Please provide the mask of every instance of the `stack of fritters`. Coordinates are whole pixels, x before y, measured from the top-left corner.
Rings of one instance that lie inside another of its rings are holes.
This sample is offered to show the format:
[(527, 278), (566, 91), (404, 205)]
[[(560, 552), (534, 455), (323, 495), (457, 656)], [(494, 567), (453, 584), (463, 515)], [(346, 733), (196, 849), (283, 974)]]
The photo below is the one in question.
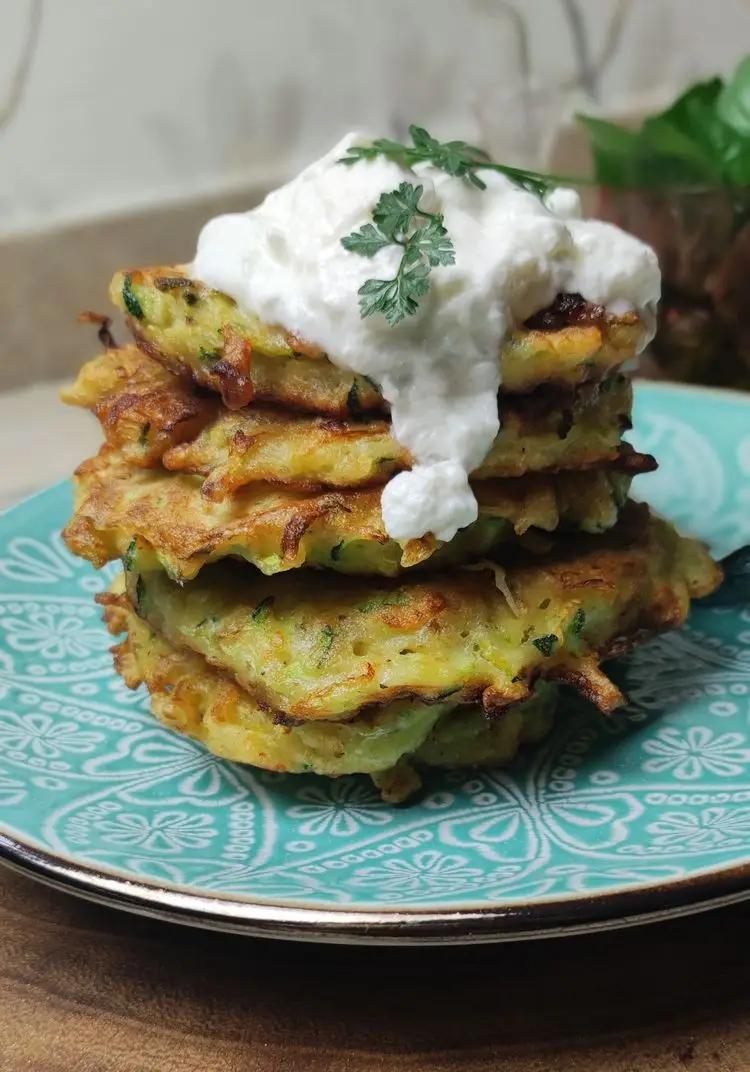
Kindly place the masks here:
[(102, 600), (111, 630), (128, 634), (115, 651), (116, 667), (131, 687), (145, 681), (156, 716), (230, 759), (278, 771), (371, 774), (388, 799), (402, 799), (417, 786), (419, 765), (459, 766), (503, 762), (550, 729), (559, 681), (572, 684), (607, 713), (623, 701), (600, 667), (601, 660), (685, 619), (690, 599), (713, 590), (720, 574), (702, 547), (627, 499), (631, 478), (656, 464), (621, 441), (630, 424), (631, 386), (621, 368), (634, 354), (642, 328), (635, 314), (614, 318), (575, 295), (562, 295), (514, 336), (502, 351), (501, 431), (473, 481), (480, 517), (446, 545), (430, 535), (401, 543), (386, 535), (379, 508), (383, 484), (412, 460), (391, 435), (387, 406), (374, 382), (336, 367), (316, 346), (242, 313), (231, 299), (170, 268), (117, 273), (112, 285), (112, 299), (125, 313), (138, 345), (114, 348), (85, 365), (64, 399), (91, 409), (99, 419), (107, 442), (76, 471), (77, 507), (64, 536), (72, 550), (99, 566), (121, 557), (125, 579)]

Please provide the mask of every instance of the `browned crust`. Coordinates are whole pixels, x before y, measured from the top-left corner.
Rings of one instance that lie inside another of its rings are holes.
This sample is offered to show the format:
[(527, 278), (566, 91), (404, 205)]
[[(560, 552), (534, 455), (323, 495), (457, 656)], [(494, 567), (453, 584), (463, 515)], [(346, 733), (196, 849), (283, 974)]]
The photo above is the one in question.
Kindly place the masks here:
[[(116, 449), (105, 445), (98, 454), (77, 467), (77, 507), (63, 534), (71, 550), (99, 566), (123, 551), (122, 538), (140, 536), (178, 576), (191, 577), (212, 557), (227, 557), (243, 546), (252, 560), (256, 549), (282, 556), (283, 570), (304, 564), (313, 544), (302, 543), (313, 526), (332, 547), (340, 541), (359, 540), (385, 545), (390, 541), (383, 527), (379, 488), (355, 488), (341, 492), (299, 493), (287, 488), (278, 492), (263, 483), (250, 484), (217, 506), (202, 499), (200, 482), (193, 477), (135, 466)], [(533, 474), (526, 478), (499, 478), (474, 483), (480, 514), (506, 519), (517, 536), (535, 527), (551, 530), (564, 520), (580, 525), (588, 508), (577, 498), (591, 496), (590, 509), (598, 512), (600, 504), (610, 517), (619, 502), (611, 479), (585, 473), (556, 476)], [(433, 536), (427, 536), (393, 549), (396, 558), (383, 573), (408, 569), (430, 558), (440, 548)]]
[[(698, 575), (688, 563), (671, 557), (679, 552), (679, 538), (661, 523), (649, 521), (648, 508), (632, 503), (619, 533), (564, 542), (547, 563), (533, 564), (520, 553), (507, 572), (508, 582), (521, 599), (529, 580), (532, 591), (553, 593), (572, 613), (575, 606), (607, 608), (605, 625), (586, 626), (581, 640), (539, 659), (535, 654), (521, 662), (515, 678), (498, 684), (498, 675), (475, 671), (449, 692), (456, 704), (482, 703), (489, 716), (497, 716), (510, 704), (528, 698), (538, 677), (571, 685), (606, 714), (624, 702), (622, 694), (601, 669), (601, 661), (617, 656), (655, 635), (683, 624), (691, 599), (707, 594), (721, 582), (721, 571), (706, 558)], [(450, 617), (471, 601), (499, 597), (473, 574), (459, 571), (409, 585), (404, 602), (386, 601), (371, 613), (392, 629), (400, 631), (408, 648), (409, 637), (423, 631), (440, 633), (448, 626)], [(262, 680), (241, 687), (263, 707), (303, 721), (327, 719), (326, 710), (336, 709), (331, 700), (341, 696), (341, 687), (374, 684), (380, 671), (365, 651), (361, 660), (342, 668), (345, 676), (330, 680), (279, 707)], [(433, 704), (446, 696), (445, 686), (423, 685), (407, 680), (366, 690), (372, 697), (350, 712), (336, 716), (336, 720), (352, 718), (369, 707), (407, 699)], [(234, 681), (221, 657), (204, 657), (208, 664)], [(659, 526), (664, 534), (654, 539), (654, 526)], [(584, 593), (597, 592), (597, 597), (589, 602)], [(392, 591), (386, 582), (378, 592)], [(136, 579), (130, 575), (131, 593)], [(521, 643), (531, 640), (527, 633)]]
[(97, 313), (88, 309), (79, 313), (77, 319), (79, 323), (88, 323), (98, 325), (97, 336), (99, 341), (107, 350), (117, 349), (117, 344), (111, 332), (111, 318), (106, 315)]
[[(167, 469), (204, 476), (203, 496), (218, 503), (255, 479), (303, 492), (321, 492), (337, 483), (314, 476), (288, 473), (276, 480), (266, 466), (256, 475), (243, 469), (242, 455), (264, 442), (267, 416), (270, 434), (279, 436), (279, 418), (308, 422), (317, 448), (326, 446), (346, 451), (349, 439), (360, 442), (369, 437), (385, 437), (390, 431), (389, 422), (373, 418), (362, 422), (323, 416), (291, 416), (278, 406), (255, 402), (232, 419), (232, 436), (209, 457), (201, 457), (199, 443), (193, 448), (192, 441), (213, 422), (221, 428), (221, 403), (215, 395), (198, 387), (183, 368), (181, 374), (146, 355), (132, 344), (93, 360), (90, 374), (83, 369), (76, 384), (68, 390), (67, 401), (88, 405), (99, 419), (109, 445), (121, 449), (132, 463), (146, 468), (161, 464)], [(505, 417), (512, 422), (514, 435), (533, 434), (549, 436), (558, 421), (558, 434), (565, 439), (575, 406), (585, 422), (589, 405), (599, 402), (600, 387), (589, 385), (568, 391), (564, 397), (571, 402), (562, 425), (559, 400), (554, 391), (543, 388), (527, 396), (513, 396), (501, 403)], [(597, 441), (587, 452), (577, 443), (573, 459), (563, 453), (559, 463), (534, 467), (533, 472), (548, 475), (569, 470), (605, 469), (633, 474), (651, 471), (656, 464), (650, 456), (637, 453), (629, 445), (610, 446), (624, 417), (614, 405), (607, 408), (607, 422), (613, 433), (605, 446)], [(354, 481), (361, 488), (381, 486), (392, 474), (410, 465), (409, 453), (391, 441), (389, 464), (382, 468), (373, 467), (368, 477)], [(228, 347), (238, 368), (238, 402), (253, 392), (253, 383), (241, 373), (253, 361), (242, 337), (230, 331)], [(517, 464), (507, 461), (493, 478), (513, 478), (527, 474), (527, 460), (519, 450)], [(487, 479), (480, 470), (475, 479)]]
[(179, 275), (173, 275), (169, 276), (158, 276), (154, 278), (154, 284), (158, 290), (163, 291), (189, 287), (194, 284), (188, 277)]
[[(635, 312), (610, 316), (603, 307), (584, 300), (579, 293), (558, 294), (550, 305), (529, 317), (518, 334), (527, 336), (533, 346), (535, 336), (542, 347), (555, 344), (551, 337), (571, 329), (595, 334), (601, 348), (611, 346), (613, 337), (621, 328), (636, 328), (640, 321)], [(355, 389), (354, 394), (355, 406), (348, 404), (353, 392), (342, 385), (344, 394), (336, 398), (285, 397), (284, 403), (304, 411), (340, 414), (363, 412), (375, 413), (387, 411), (387, 404), (375, 394), (363, 409)], [(207, 296), (212, 290), (198, 281), (188, 278), (179, 267), (144, 267), (125, 272), (135, 281), (152, 285), (161, 290), (193, 287), (197, 296)], [(233, 409), (233, 399), (243, 391), (237, 384), (237, 370), (218, 361), (211, 369), (201, 369), (195, 372), (196, 379), (221, 394), (226, 405)], [(632, 353), (632, 344), (626, 352), (613, 352), (611, 359), (601, 363), (591, 362), (582, 357), (580, 375), (574, 378), (580, 383), (598, 383)], [(319, 345), (279, 328), (281, 334), (294, 355), (312, 361), (327, 360), (327, 355)], [(553, 373), (529, 386), (506, 384), (505, 395), (517, 392), (525, 394), (543, 385), (563, 391), (570, 389), (571, 375), (562, 375), (558, 378)], [(134, 337), (140, 344), (143, 340), (143, 328), (131, 318), (126, 318)], [(162, 358), (170, 368), (179, 362), (179, 356), (163, 354)], [(269, 402), (278, 399), (275, 390), (265, 396)], [(151, 356), (157, 356), (154, 346), (146, 341)], [(561, 427), (564, 431), (565, 415), (561, 413)], [(263, 397), (255, 384), (256, 397)], [(615, 341), (614, 350), (619, 350)]]
[(285, 332), (286, 338), (294, 353), (301, 355), (313, 360), (320, 359), (326, 356), (324, 350), (319, 346), (309, 342), (290, 332)]
[(582, 696), (604, 714), (609, 714), (625, 703), (626, 699), (620, 690), (604, 673), (596, 661), (586, 660), (577, 663), (569, 662), (562, 662), (550, 668), (545, 677), (549, 680), (571, 686)]
[(658, 461), (651, 455), (636, 451), (630, 444), (624, 442), (619, 449), (615, 457), (608, 461), (594, 462), (590, 468), (597, 469), (612, 470), (633, 475), (637, 475), (654, 471), (658, 468)]
[(285, 525), (281, 541), (282, 558), (286, 561), (291, 561), (295, 560), (299, 552), (301, 541), (312, 524), (334, 510), (347, 510), (346, 499), (340, 495), (330, 495), (318, 500), (314, 500), (303, 504), (294, 517)]
[(529, 317), (523, 325), (530, 330), (543, 331), (558, 331), (574, 325), (594, 325), (606, 320), (606, 312), (603, 306), (586, 301), (580, 293), (563, 293), (557, 295), (552, 304)]
[(223, 329), (224, 346), (222, 358), (213, 369), (214, 373), (221, 378), (222, 386), (222, 398), (228, 409), (237, 410), (249, 404), (254, 399), (254, 389), (251, 375), (252, 349), (251, 343), (228, 324)]

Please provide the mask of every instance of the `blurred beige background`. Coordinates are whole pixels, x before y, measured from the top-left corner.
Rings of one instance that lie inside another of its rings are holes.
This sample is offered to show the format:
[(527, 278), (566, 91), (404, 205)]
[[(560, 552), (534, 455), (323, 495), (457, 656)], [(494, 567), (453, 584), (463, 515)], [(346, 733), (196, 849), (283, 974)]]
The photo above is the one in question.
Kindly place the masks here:
[[(54, 389), (42, 385), (69, 375), (98, 346), (92, 330), (75, 324), (79, 309), (107, 310), (106, 286), (116, 266), (189, 260), (201, 222), (216, 211), (246, 207), (353, 127), (401, 136), (413, 120), (440, 134), (479, 141), (507, 161), (579, 171), (587, 169), (585, 146), (568, 119), (577, 107), (627, 118), (661, 105), (691, 78), (731, 68), (750, 47), (750, 3), (736, 0), (313, 0), (123, 0), (4, 0), (0, 57), (0, 371), (0, 399), (0, 445), (8, 458), (19, 419), (33, 420), (49, 476), (64, 475), (85, 452), (88, 423), (54, 403)], [(40, 482), (37, 458), (23, 457), (9, 478), (25, 491)]]
[[(594, 89), (608, 108), (667, 92), (691, 77), (729, 67), (750, 47), (750, 5), (736, 0), (646, 0), (622, 5), (614, 0), (517, 0), (273, 0), (128, 0), (122, 3), (99, 0), (4, 0), (0, 52), (0, 107), (10, 92), (32, 20), (39, 24), (20, 100), (2, 130), (0, 182), (0, 234), (6, 235), (129, 211), (139, 207), (271, 183), (316, 156), (352, 126), (393, 132), (416, 120), (447, 135), (477, 137), (486, 131), (501, 142), (503, 127), (515, 134), (523, 108), (507, 109), (507, 100), (532, 84), (553, 88), (552, 110), (586, 99), (579, 41), (572, 32), (571, 12), (581, 15), (590, 62), (595, 66), (618, 9), (626, 12), (625, 25)], [(185, 236), (185, 255), (191, 250), (193, 236)]]

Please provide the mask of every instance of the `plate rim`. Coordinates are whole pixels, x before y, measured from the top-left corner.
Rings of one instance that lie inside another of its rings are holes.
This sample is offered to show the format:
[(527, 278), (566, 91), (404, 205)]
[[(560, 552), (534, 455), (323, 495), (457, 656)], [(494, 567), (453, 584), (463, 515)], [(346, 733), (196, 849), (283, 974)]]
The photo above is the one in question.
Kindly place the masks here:
[[(583, 895), (564, 895), (553, 899), (425, 909), (328, 907), (270, 899), (265, 901), (149, 881), (141, 876), (129, 877), (43, 848), (14, 834), (0, 821), (0, 864), (53, 888), (102, 905), (170, 922), (256, 937), (361, 945), (385, 945), (476, 944), (569, 936), (651, 923), (706, 911), (750, 899), (750, 860), (734, 863), (661, 882)], [(646, 391), (705, 396), (750, 407), (750, 394), (736, 389), (640, 378), (634, 377), (635, 392)], [(1, 510), (1, 517), (70, 482), (64, 478)]]
[(197, 893), (186, 887), (129, 877), (47, 851), (0, 829), (0, 864), (61, 891), (114, 908), (167, 921), (248, 936), (331, 943), (371, 945), (481, 944), (582, 934), (656, 922), (727, 906), (750, 898), (750, 860), (659, 883), (541, 901), (499, 902), (492, 905), (418, 909), (328, 907), (275, 900), (262, 901), (207, 891)]
[(668, 390), (689, 395), (711, 396), (726, 401), (733, 400), (744, 405), (750, 406), (750, 391), (741, 389), (715, 385), (705, 385), (668, 379), (651, 379), (639, 376), (637, 371), (633, 376), (631, 381), (635, 391), (646, 389)]

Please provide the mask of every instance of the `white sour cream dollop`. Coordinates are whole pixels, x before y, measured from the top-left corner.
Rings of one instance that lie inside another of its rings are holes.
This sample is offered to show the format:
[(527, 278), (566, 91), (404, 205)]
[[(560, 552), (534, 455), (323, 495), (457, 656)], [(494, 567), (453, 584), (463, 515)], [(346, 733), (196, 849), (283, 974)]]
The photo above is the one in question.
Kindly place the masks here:
[[(415, 458), (414, 468), (393, 478), (383, 490), (382, 511), (386, 532), (400, 542), (430, 533), (444, 541), (477, 518), (477, 503), (468, 482), (469, 473), (481, 464), (499, 430), (500, 349), (507, 336), (528, 317), (551, 303), (559, 292), (576, 292), (616, 313), (635, 308), (649, 323), (661, 289), (656, 256), (648, 246), (605, 222), (580, 219), (580, 202), (574, 191), (554, 190), (543, 202), (497, 173), (482, 170), (485, 191), (426, 164), (410, 169), (381, 157), (347, 166), (339, 163), (350, 145), (369, 143), (367, 138), (353, 133), (248, 213), (219, 216), (206, 224), (200, 235), (191, 274), (234, 298), (241, 308), (323, 348), (333, 364), (373, 379), (390, 405), (394, 436)], [(401, 258), (398, 246), (381, 250), (372, 260), (345, 250), (340, 240), (369, 221), (379, 196), (405, 181), (424, 186), (421, 207), (441, 214), (455, 250), (455, 265), (431, 270), (429, 293), (420, 299), (417, 313), (391, 328), (380, 314), (361, 318), (357, 290), (368, 278), (393, 278)]]

